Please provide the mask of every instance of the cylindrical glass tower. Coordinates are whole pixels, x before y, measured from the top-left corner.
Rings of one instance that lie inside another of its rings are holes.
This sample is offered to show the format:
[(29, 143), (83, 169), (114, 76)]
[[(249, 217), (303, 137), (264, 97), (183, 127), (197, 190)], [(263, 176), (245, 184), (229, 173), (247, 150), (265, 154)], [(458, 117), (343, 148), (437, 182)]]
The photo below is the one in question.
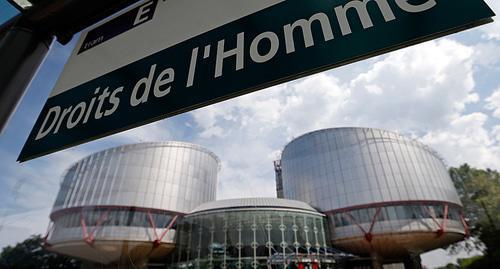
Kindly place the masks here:
[(111, 149), (90, 155), (70, 167), (64, 176), (51, 216), (53, 226), (48, 241), (50, 248), (54, 251), (96, 262), (107, 264), (123, 259), (138, 260), (157, 257), (162, 257), (174, 247), (175, 226), (177, 219), (201, 204), (216, 199), (217, 175), (219, 167), (219, 160), (213, 153), (197, 145), (179, 142), (161, 142), (129, 145)]
[(385, 257), (400, 257), (411, 254), (418, 254), (463, 239), (467, 229), (461, 210), (461, 204), (446, 167), (442, 160), (433, 150), (419, 142), (389, 131), (365, 128), (336, 128), (312, 132), (299, 137), (290, 142), (283, 150), (281, 162), (284, 197), (306, 202), (328, 215), (334, 245), (355, 254), (368, 255), (376, 254)]
[(328, 232), (324, 215), (305, 203), (291, 200), (271, 198), (248, 198), (242, 199), (221, 200), (204, 204), (194, 210), (182, 220), (178, 227), (179, 231), (176, 250), (170, 261), (171, 268), (298, 268), (312, 266), (306, 268), (332, 268), (337, 252), (329, 247)]

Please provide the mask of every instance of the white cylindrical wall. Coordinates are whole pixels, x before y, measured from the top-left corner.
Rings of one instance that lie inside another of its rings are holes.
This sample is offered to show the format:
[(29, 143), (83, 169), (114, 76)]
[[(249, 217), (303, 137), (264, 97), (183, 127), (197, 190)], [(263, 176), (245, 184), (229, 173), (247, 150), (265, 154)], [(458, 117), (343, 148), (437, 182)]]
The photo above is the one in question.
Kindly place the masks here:
[(147, 143), (130, 145), (114, 148), (90, 155), (70, 167), (64, 178), (52, 212), (67, 208), (97, 206), (123, 206), (159, 209), (185, 213), (205, 202), (216, 200), (217, 174), (219, 166), (219, 160), (213, 153), (197, 145), (180, 142), (161, 142), (159, 143)]
[(443, 161), (432, 149), (415, 140), (406, 138), (396, 133), (377, 129), (361, 128), (337, 128), (317, 131), (303, 135), (289, 143), (282, 152), (282, 170), (284, 198), (304, 201), (316, 207), (324, 212), (332, 210), (368, 204), (396, 201), (445, 201), (460, 205), (460, 201)]
[(299, 137), (288, 144), (283, 151), (281, 162), (284, 198), (305, 201), (327, 215), (329, 222), (332, 242), (336, 246), (352, 253), (367, 255), (374, 252), (386, 257), (401, 257), (410, 253), (420, 253), (452, 243), (462, 239), (467, 231), (459, 198), (443, 161), (432, 149), (417, 141), (392, 132), (377, 129), (363, 128), (336, 128), (312, 132)]
[(121, 259), (140, 260), (146, 258), (161, 258), (174, 248), (175, 226), (176, 220), (203, 203), (212, 201), (216, 199), (217, 177), (220, 162), (215, 154), (197, 145), (180, 142), (160, 142), (128, 145), (114, 148), (93, 154), (72, 165), (65, 174), (51, 214), (52, 228), (49, 234), (48, 241), (51, 250), (67, 255), (106, 264), (116, 262)]

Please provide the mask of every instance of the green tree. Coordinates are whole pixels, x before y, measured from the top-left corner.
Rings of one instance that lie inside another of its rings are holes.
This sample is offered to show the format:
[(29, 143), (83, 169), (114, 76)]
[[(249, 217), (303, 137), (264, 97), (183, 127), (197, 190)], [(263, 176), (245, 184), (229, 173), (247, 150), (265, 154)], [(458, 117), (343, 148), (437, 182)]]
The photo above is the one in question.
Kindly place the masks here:
[(11, 246), (5, 247), (0, 254), (0, 269), (49, 269), (56, 268), (71, 269), (80, 267), (80, 262), (74, 259), (62, 256), (48, 251), (43, 248), (43, 238), (39, 235), (35, 235), (31, 237), (13, 247)]
[[(471, 238), (465, 242), (465, 248), (469, 250), (473, 248), (482, 250), (485, 254), (483, 258), (475, 260), (471, 263), (460, 267), (463, 268), (497, 268), (500, 264), (500, 175), (497, 171), (486, 169), (487, 170), (471, 168), (469, 165), (465, 164), (457, 168), (451, 168), (449, 172), (460, 197), (464, 208), (464, 212), (470, 226), (470, 232)], [(450, 248), (452, 252), (457, 250), (459, 245), (455, 245)], [(478, 238), (482, 244), (477, 243)]]

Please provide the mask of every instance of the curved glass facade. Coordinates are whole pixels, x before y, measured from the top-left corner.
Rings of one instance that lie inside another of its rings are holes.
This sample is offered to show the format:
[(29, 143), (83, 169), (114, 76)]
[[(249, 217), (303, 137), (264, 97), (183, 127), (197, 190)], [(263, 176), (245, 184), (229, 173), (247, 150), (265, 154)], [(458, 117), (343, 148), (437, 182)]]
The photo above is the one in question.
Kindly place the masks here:
[[(284, 148), (281, 160), (281, 172), (284, 197), (306, 202), (328, 215), (332, 243), (344, 242), (343, 248), (361, 254), (388, 248), (380, 241), (374, 245), (371, 239), (388, 240), (394, 239), (393, 244), (418, 252), (438, 247), (461, 239), (466, 232), (466, 225), (461, 214), (461, 202), (443, 161), (432, 149), (417, 141), (389, 131), (366, 128), (335, 128), (312, 132), (296, 138)], [(419, 242), (418, 247), (406, 242), (409, 233), (437, 233), (441, 236), (444, 231), (455, 233), (456, 237), (452, 239), (434, 240), (432, 244), (428, 242)], [(394, 234), (392, 239), (378, 235)], [(353, 238), (360, 238), (357, 243)], [(396, 234), (401, 235), (398, 239)]]
[(107, 227), (111, 226), (120, 227), (146, 227), (151, 228), (151, 223), (150, 219), (151, 217), (157, 227), (165, 227), (172, 221), (174, 214), (170, 212), (163, 212), (144, 210), (139, 210), (134, 208), (126, 209), (121, 209), (91, 208), (87, 210), (75, 211), (63, 215), (57, 219), (57, 225), (64, 228), (81, 227), (82, 221), (90, 226), (95, 226), (98, 222), (100, 227)]
[(301, 136), (288, 144), (283, 151), (281, 159), (284, 197), (306, 202), (324, 212), (337, 209), (367, 204), (394, 201), (445, 201), (460, 205), (460, 200), (449, 176), (445, 165), (438, 155), (428, 147), (419, 142), (388, 131), (365, 128), (337, 128), (317, 131)]
[[(53, 224), (54, 229), (50, 236), (50, 243), (55, 244), (62, 243), (73, 240), (87, 240), (91, 230), (92, 234), (93, 240), (97, 240), (138, 241), (152, 242), (156, 239), (154, 235), (154, 230), (164, 232), (170, 224), (175, 225), (174, 219), (177, 214), (172, 212), (134, 208), (111, 208), (102, 207), (98, 208), (88, 208), (74, 209), (58, 213)], [(174, 225), (165, 235), (161, 240), (162, 243), (174, 243), (175, 227)]]
[[(160, 142), (128, 145), (107, 150), (93, 154), (72, 165), (65, 174), (51, 214), (52, 226), (48, 238), (48, 242), (53, 250), (64, 254), (102, 263), (110, 263), (121, 257), (120, 253), (134, 256), (137, 261), (152, 255), (147, 251), (166, 252), (173, 248), (177, 219), (201, 204), (216, 199), (217, 175), (219, 168), (219, 160), (213, 153), (197, 145), (180, 142)], [(102, 253), (85, 245), (98, 245)], [(133, 248), (140, 243), (140, 250)], [(78, 244), (79, 248), (67, 247)]]
[[(352, 225), (370, 223), (374, 220), (378, 222), (387, 221), (403, 221), (412, 220), (431, 219), (433, 218), (443, 220), (446, 214), (446, 220), (452, 221), (461, 222), (461, 207), (454, 205), (449, 205), (437, 203), (420, 203), (416, 204), (406, 203), (399, 204), (383, 205), (376, 207), (370, 207), (327, 213), (330, 219), (336, 228)], [(449, 209), (445, 209), (447, 205)]]
[(185, 217), (178, 227), (178, 232), (176, 242), (176, 251), (171, 258), (172, 268), (268, 268), (268, 264), (274, 268), (295, 268), (302, 260), (322, 264), (326, 268), (333, 263), (334, 250), (329, 247), (328, 233), (324, 215), (303, 210), (279, 208), (255, 208), (230, 209), (232, 208), (220, 209), (210, 212), (194, 213)]
[(54, 204), (53, 212), (66, 208), (110, 205), (165, 209), (181, 212), (188, 212), (200, 204), (210, 201), (215, 200), (219, 165), (219, 160), (214, 154), (199, 146), (192, 144), (180, 142), (161, 142), (159, 143), (146, 143), (130, 145), (114, 148), (90, 155), (70, 167), (64, 176), (61, 184), (61, 188)]
[(457, 205), (433, 202), (406, 203), (392, 203), (388, 205), (384, 204), (372, 207), (366, 207), (354, 209), (346, 209), (339, 211), (334, 211), (326, 213), (333, 230), (332, 237), (334, 245), (339, 240), (346, 238), (372, 236), (379, 234), (390, 233), (403, 233), (419, 231), (430, 232), (435, 233), (440, 236), (445, 232), (451, 232), (459, 234), (465, 234), (467, 230), (461, 207)]

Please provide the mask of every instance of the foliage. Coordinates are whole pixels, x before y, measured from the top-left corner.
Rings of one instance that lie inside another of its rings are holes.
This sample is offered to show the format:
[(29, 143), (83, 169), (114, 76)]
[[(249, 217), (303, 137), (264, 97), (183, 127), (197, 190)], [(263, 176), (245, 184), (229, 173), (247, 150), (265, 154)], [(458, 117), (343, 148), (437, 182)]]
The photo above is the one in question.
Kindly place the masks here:
[(445, 266), (437, 268), (435, 269), (457, 269), (468, 268), (475, 262), (482, 259), (484, 257), (482, 256), (476, 256), (472, 257), (463, 259), (458, 259), (458, 265), (456, 264), (450, 263)]
[[(484, 257), (473, 260), (462, 260), (462, 264), (457, 268), (496, 268), (492, 264), (500, 264), (500, 174), (496, 171), (488, 169), (485, 170), (472, 168), (469, 165), (465, 164), (457, 168), (451, 168), (449, 172), (462, 202), (464, 209), (464, 213), (470, 228), (471, 239), (467, 240), (464, 244), (457, 244), (451, 247), (449, 251), (456, 252), (460, 250), (460, 246), (465, 246), (466, 250), (478, 249), (485, 253)], [(477, 243), (478, 238), (482, 244)]]
[(437, 269), (459, 269), (462, 267), (458, 267), (460, 266), (452, 263), (447, 264), (446, 266), (434, 268)]
[(62, 268), (66, 269), (79, 268), (81, 263), (79, 261), (50, 252), (43, 248), (43, 238), (39, 235), (34, 235), (13, 247), (9, 246), (5, 247), (0, 254), (0, 269), (43, 269)]
[(482, 256), (474, 256), (472, 257), (463, 259), (459, 259), (458, 262), (461, 268), (466, 268), (470, 266), (475, 262), (482, 259), (484, 257)]

